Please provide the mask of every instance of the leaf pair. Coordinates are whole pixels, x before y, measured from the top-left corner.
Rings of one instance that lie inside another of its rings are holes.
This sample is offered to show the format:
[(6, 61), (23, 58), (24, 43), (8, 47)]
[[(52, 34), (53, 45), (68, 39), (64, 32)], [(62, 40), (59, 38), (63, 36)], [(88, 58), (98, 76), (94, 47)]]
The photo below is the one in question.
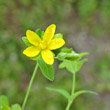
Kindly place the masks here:
[[(70, 99), (71, 95), (68, 93), (69, 92), (63, 89), (51, 88), (47, 87), (46, 89), (50, 91), (53, 91), (58, 93), (64, 96), (65, 98)], [(97, 93), (93, 91), (85, 90), (82, 90), (75, 92), (72, 97), (72, 99), (74, 99), (80, 95), (86, 93), (94, 94), (97, 95)]]
[[(59, 66), (59, 68), (65, 68), (70, 72), (74, 74), (79, 71), (83, 64), (83, 63), (87, 61), (87, 59), (80, 60), (83, 56), (89, 54), (87, 53), (79, 53), (81, 54), (75, 53), (72, 49), (71, 47), (71, 49), (65, 48), (63, 48), (59, 54), (58, 54), (56, 58), (61, 61), (62, 61)], [(75, 98), (80, 95), (86, 93), (97, 94), (96, 92), (85, 90), (81, 90), (77, 92), (71, 93), (73, 94), (67, 93), (69, 92), (63, 89), (61, 89), (51, 88), (47, 87), (47, 90), (53, 91), (59, 93), (64, 96), (64, 97), (68, 99), (68, 101), (71, 101), (71, 104)]]
[(9, 106), (9, 102), (6, 96), (0, 96), (0, 110), (21, 110), (21, 108), (19, 104), (15, 104), (10, 107)]
[(87, 59), (80, 60), (84, 55), (88, 55), (88, 53), (84, 52), (86, 53), (81, 53), (79, 54), (73, 51), (72, 48), (68, 49), (69, 48), (63, 48), (59, 54), (58, 54), (56, 58), (57, 58), (57, 59), (62, 61), (59, 66), (59, 68), (65, 68), (70, 72), (74, 74), (79, 71), (83, 64), (83, 63), (87, 61)]

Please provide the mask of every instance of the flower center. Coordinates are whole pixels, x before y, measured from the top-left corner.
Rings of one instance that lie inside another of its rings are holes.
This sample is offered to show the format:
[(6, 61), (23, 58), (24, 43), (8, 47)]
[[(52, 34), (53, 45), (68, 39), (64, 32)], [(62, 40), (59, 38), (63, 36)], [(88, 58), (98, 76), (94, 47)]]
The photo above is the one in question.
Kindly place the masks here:
[(43, 51), (44, 48), (45, 50), (47, 46), (46, 42), (42, 41), (41, 40), (40, 47)]

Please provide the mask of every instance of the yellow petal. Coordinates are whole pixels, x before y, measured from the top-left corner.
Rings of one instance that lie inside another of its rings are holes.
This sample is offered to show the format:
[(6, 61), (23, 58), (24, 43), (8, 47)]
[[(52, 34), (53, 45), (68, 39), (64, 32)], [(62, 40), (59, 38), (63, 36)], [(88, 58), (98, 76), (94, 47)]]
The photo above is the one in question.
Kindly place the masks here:
[(41, 40), (39, 36), (34, 32), (30, 30), (27, 30), (26, 33), (27, 38), (31, 44), (36, 45), (34, 46), (38, 46), (38, 45)]
[(55, 24), (50, 24), (52, 25), (48, 26), (45, 32), (43, 37), (43, 41), (44, 41), (48, 43), (50, 42), (53, 37), (55, 32), (56, 26)]
[(48, 64), (52, 65), (54, 62), (54, 58), (53, 53), (49, 50), (45, 49), (47, 50), (42, 50), (41, 53), (43, 60)]
[(31, 46), (27, 48), (23, 51), (23, 55), (24, 54), (29, 57), (33, 57), (37, 56), (40, 52), (40, 49), (38, 47), (34, 46)]
[(56, 39), (51, 40), (48, 46), (49, 51), (50, 50), (54, 50), (57, 49), (61, 47), (65, 44), (65, 41), (61, 38), (54, 38)]

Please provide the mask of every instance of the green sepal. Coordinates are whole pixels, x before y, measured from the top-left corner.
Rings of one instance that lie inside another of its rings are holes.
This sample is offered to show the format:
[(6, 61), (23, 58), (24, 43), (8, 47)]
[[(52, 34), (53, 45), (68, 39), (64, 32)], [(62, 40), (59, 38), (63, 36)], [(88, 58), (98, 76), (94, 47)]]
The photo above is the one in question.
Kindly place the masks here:
[(35, 60), (35, 61), (41, 58), (41, 54), (38, 55), (34, 57), (31, 57), (31, 60)]
[(16, 105), (12, 105), (10, 110), (21, 110), (21, 106), (18, 104), (14, 104)]
[(43, 30), (41, 34), (42, 37), (42, 39), (45, 32)]
[(54, 88), (46, 87), (47, 90), (53, 91), (59, 93), (65, 97), (65, 98), (69, 99), (70, 98), (70, 94), (65, 90), (64, 89), (60, 89)]
[(42, 33), (40, 29), (38, 29), (34, 32), (41, 38), (42, 38), (41, 32)]
[(63, 38), (63, 34), (59, 33), (57, 34), (55, 34), (53, 38)]
[(76, 61), (64, 60), (60, 63), (59, 67), (60, 69), (65, 68), (70, 72), (74, 74), (79, 71), (83, 64), (83, 63), (87, 61), (87, 59), (83, 59), (83, 60)]
[(38, 63), (42, 73), (48, 80), (53, 81), (54, 79), (54, 70), (52, 65), (49, 65), (44, 62), (43, 59), (38, 59)]
[(22, 37), (22, 39), (25, 44), (25, 45), (29, 46), (33, 46), (32, 45), (28, 40), (27, 37)]
[(43, 39), (44, 31), (42, 31), (39, 29), (38, 29), (34, 32), (42, 39)]

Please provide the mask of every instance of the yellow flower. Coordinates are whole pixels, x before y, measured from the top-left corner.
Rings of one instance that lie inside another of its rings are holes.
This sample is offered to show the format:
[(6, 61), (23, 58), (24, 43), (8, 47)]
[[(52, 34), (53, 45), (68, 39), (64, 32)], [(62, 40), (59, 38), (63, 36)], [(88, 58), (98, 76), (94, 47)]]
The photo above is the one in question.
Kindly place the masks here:
[(28, 30), (27, 29), (26, 34), (28, 41), (33, 45), (31, 46), (30, 46), (23, 51), (23, 55), (24, 54), (29, 57), (34, 57), (38, 55), (40, 53), (41, 53), (42, 59), (48, 64), (52, 65), (54, 62), (54, 56), (51, 50), (53, 50), (57, 49), (61, 47), (65, 44), (65, 41), (61, 38), (54, 38), (53, 40), (54, 32), (55, 34), (56, 25), (54, 24), (50, 24), (52, 25), (48, 26), (43, 36), (43, 39), (42, 39), (34, 32), (30, 30)]

